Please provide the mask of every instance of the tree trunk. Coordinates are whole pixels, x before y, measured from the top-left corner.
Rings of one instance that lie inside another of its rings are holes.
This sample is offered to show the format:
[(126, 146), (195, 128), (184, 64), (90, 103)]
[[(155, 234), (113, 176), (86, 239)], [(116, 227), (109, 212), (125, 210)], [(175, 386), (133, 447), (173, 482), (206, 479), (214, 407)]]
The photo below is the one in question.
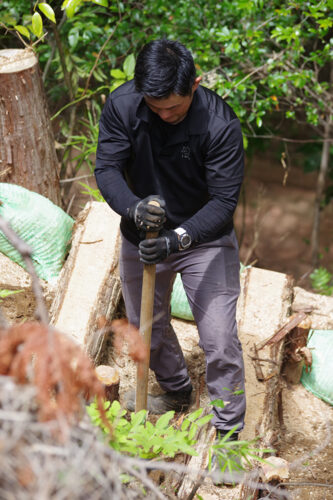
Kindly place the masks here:
[(311, 245), (312, 263), (314, 267), (317, 267), (319, 259), (319, 239), (320, 219), (320, 215), (327, 174), (329, 166), (330, 150), (330, 116), (329, 116), (326, 123), (324, 137), (325, 141), (323, 144), (320, 168), (317, 181), (313, 223), (311, 239)]
[(54, 144), (54, 139), (45, 96), (37, 59), (33, 51), (29, 49), (6, 49), (0, 51), (0, 138), (0, 182), (6, 182), (16, 184), (38, 193), (50, 199), (54, 203), (60, 206), (59, 167)]

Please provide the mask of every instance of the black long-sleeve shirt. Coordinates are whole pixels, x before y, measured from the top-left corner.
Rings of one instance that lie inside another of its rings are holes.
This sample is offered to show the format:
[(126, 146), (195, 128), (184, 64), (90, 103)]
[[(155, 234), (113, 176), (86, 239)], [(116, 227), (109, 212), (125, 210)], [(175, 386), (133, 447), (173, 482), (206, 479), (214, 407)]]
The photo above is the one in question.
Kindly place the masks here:
[(171, 125), (164, 122), (148, 108), (141, 94), (135, 90), (134, 82), (130, 81), (117, 88), (108, 98), (101, 115), (95, 174), (98, 186), (103, 196), (112, 209), (121, 215), (121, 231), (128, 240), (135, 244), (139, 243), (140, 235), (133, 221), (128, 218), (127, 209), (137, 201), (149, 195), (160, 194), (166, 201), (166, 228), (175, 228), (181, 225), (191, 236), (193, 241), (200, 242), (211, 241), (229, 232), (233, 226), (232, 218), (238, 200), (243, 174), (243, 140), (239, 121), (231, 108), (215, 93), (200, 85), (195, 93), (187, 115), (179, 124)]

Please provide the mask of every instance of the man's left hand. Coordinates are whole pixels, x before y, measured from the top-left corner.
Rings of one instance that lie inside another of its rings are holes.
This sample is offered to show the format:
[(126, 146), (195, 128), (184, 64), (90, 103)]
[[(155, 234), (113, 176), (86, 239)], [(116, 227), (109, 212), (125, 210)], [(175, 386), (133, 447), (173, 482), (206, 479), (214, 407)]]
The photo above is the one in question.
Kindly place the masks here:
[(139, 246), (139, 250), (140, 260), (145, 264), (156, 264), (162, 261), (167, 258), (171, 254), (177, 252), (179, 249), (178, 236), (176, 232), (172, 230), (164, 230), (159, 237), (151, 239), (146, 239), (140, 242)]

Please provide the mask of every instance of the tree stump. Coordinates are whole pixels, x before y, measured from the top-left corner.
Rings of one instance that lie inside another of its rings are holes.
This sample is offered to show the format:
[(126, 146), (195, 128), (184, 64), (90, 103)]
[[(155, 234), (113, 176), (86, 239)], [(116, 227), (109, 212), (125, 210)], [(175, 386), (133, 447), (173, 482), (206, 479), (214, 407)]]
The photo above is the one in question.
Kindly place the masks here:
[(0, 182), (6, 182), (16, 184), (38, 193), (46, 197), (56, 204), (60, 205), (59, 167), (55, 148), (54, 139), (37, 58), (31, 49), (5, 49), (0, 51), (0, 159)]
[(118, 371), (114, 368), (110, 366), (104, 365), (100, 365), (95, 368), (97, 377), (104, 387), (105, 391), (105, 399), (111, 403), (116, 400), (119, 401), (119, 390), (120, 380)]

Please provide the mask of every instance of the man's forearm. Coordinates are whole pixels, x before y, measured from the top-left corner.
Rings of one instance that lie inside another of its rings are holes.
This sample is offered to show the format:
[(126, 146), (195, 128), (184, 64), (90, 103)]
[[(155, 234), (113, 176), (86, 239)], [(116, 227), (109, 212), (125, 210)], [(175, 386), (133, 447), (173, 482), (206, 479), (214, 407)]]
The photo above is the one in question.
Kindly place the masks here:
[(230, 224), (233, 218), (233, 215), (237, 205), (238, 195), (240, 189), (239, 185), (238, 192), (234, 197), (225, 199), (213, 198), (206, 203), (197, 213), (180, 225), (191, 235), (193, 241), (200, 242), (210, 241), (219, 237), (224, 228)]
[(140, 199), (130, 189), (127, 184), (121, 171), (116, 168), (106, 165), (97, 159), (95, 173), (97, 185), (101, 193), (105, 200), (115, 212), (122, 216), (127, 216), (127, 209), (137, 201)]

